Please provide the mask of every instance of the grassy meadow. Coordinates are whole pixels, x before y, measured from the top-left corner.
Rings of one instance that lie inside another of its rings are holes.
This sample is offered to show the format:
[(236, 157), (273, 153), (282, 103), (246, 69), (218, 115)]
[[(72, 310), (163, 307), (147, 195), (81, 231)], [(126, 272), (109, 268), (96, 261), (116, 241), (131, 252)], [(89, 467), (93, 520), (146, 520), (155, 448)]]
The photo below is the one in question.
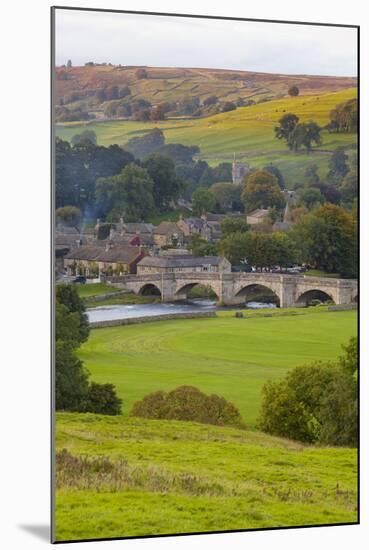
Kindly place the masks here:
[(236, 319), (232, 311), (219, 312), (217, 318), (209, 319), (174, 320), (92, 330), (88, 340), (79, 350), (78, 354), (91, 374), (91, 379), (99, 383), (113, 383), (123, 401), (123, 415), (128, 414), (134, 402), (153, 391), (172, 389), (183, 384), (193, 385), (208, 393), (217, 393), (231, 401), (239, 408), (247, 427), (254, 428), (260, 407), (260, 391), (266, 380), (283, 376), (292, 367), (317, 360), (333, 360), (341, 354), (341, 345), (356, 333), (356, 311), (329, 312), (324, 308), (309, 308), (274, 313), (271, 317), (265, 317), (260, 313), (245, 312), (250, 318)]
[(58, 470), (56, 504), (56, 536), (58, 541), (104, 537), (119, 537), (287, 526), (351, 522), (357, 522), (356, 498), (356, 450), (339, 448), (316, 448), (254, 432), (183, 422), (148, 420), (87, 414), (57, 413), (57, 450), (66, 449), (73, 456), (60, 465)]
[[(121, 537), (273, 527), (357, 522), (357, 449), (310, 446), (256, 432), (256, 421), (260, 407), (260, 390), (266, 380), (283, 376), (291, 367), (316, 360), (335, 360), (341, 353), (341, 345), (356, 333), (356, 311), (328, 312), (326, 307), (301, 309), (258, 311), (244, 311), (245, 318), (234, 318), (234, 311), (220, 311), (217, 318), (164, 321), (92, 330), (88, 340), (78, 351), (94, 381), (114, 384), (123, 400), (123, 415), (114, 417), (90, 414), (58, 412), (56, 416), (57, 480), (56, 487), (56, 541), (107, 537)], [(151, 391), (172, 389), (182, 384), (194, 385), (208, 393), (218, 393), (234, 403), (240, 410), (247, 428), (240, 429), (177, 421), (148, 420), (128, 416), (133, 403)]]
[(329, 113), (337, 104), (357, 96), (357, 88), (350, 88), (337, 92), (278, 99), (199, 119), (173, 119), (155, 123), (151, 122), (139, 122), (124, 120), (96, 121), (85, 123), (69, 123), (56, 126), (56, 136), (67, 140), (87, 127), (95, 132), (99, 144), (106, 145), (115, 143), (124, 146), (130, 138), (143, 135), (147, 131), (155, 127), (162, 129), (167, 143), (181, 143), (185, 145), (198, 145), (200, 149), (199, 157), (213, 165), (233, 159), (233, 153), (236, 152), (238, 160), (245, 160), (255, 167), (261, 167), (270, 162), (276, 164), (281, 170), (290, 186), (302, 177), (307, 166), (316, 163), (322, 176), (326, 174), (331, 151), (339, 146), (356, 147), (356, 135), (323, 132), (323, 144), (310, 154), (304, 152), (290, 153), (284, 143), (274, 137), (274, 128), (284, 113), (292, 112), (299, 116), (302, 122), (313, 120), (322, 126), (329, 122)]

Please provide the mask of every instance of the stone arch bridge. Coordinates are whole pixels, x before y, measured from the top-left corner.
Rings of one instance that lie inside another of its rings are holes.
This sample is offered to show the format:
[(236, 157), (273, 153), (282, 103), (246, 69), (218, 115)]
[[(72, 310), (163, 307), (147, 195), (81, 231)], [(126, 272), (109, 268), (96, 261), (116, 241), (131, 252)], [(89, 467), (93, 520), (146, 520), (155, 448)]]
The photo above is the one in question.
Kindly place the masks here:
[(284, 274), (254, 273), (179, 273), (171, 273), (140, 275), (129, 275), (117, 277), (107, 277), (105, 281), (118, 288), (126, 288), (137, 294), (146, 294), (152, 292), (160, 294), (162, 302), (172, 302), (185, 300), (190, 289), (199, 284), (210, 287), (217, 296), (219, 305), (234, 305), (241, 304), (252, 297), (256, 290), (267, 290), (268, 293), (272, 292), (278, 300), (280, 307), (289, 307), (306, 304), (313, 296), (322, 295), (330, 299), (337, 305), (351, 304), (357, 301), (358, 288), (357, 280), (303, 276)]

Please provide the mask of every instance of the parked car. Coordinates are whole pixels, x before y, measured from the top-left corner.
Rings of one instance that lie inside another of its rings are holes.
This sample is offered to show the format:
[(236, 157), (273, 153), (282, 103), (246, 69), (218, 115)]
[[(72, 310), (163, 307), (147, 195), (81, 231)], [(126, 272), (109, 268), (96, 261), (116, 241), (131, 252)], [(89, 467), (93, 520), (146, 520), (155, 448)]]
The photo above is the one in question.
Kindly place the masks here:
[(86, 284), (86, 277), (82, 276), (78, 276), (74, 278), (72, 282), (75, 283), (82, 284)]
[(252, 268), (249, 264), (241, 263), (242, 264), (232, 266), (232, 272), (244, 272), (248, 273), (252, 272)]

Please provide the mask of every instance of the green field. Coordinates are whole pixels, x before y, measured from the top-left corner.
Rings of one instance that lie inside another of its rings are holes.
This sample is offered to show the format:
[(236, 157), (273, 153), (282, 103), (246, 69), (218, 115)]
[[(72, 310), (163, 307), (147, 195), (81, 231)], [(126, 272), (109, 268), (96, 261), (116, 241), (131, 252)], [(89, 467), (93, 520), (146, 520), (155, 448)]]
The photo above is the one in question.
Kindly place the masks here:
[(90, 298), (94, 296), (102, 295), (110, 293), (118, 292), (116, 288), (102, 283), (92, 283), (90, 284), (77, 284), (76, 286), (78, 293), (81, 298), (86, 299)]
[(281, 315), (270, 317), (261, 317), (259, 313), (248, 319), (236, 319), (231, 311), (220, 313), (217, 318), (211, 319), (174, 320), (92, 330), (89, 339), (79, 350), (79, 355), (90, 372), (93, 380), (100, 383), (112, 382), (123, 399), (123, 411), (126, 416), (135, 401), (152, 391), (172, 389), (182, 384), (193, 385), (206, 392), (218, 393), (234, 403), (240, 410), (247, 427), (254, 427), (260, 406), (260, 391), (266, 380), (283, 376), (289, 368), (316, 360), (333, 360), (341, 354), (341, 345), (356, 333), (356, 311), (328, 312), (324, 309), (310, 308), (297, 310), (298, 315)]
[(281, 170), (290, 186), (302, 177), (307, 166), (316, 163), (322, 176), (326, 175), (330, 152), (339, 146), (356, 147), (356, 134), (330, 134), (324, 130), (322, 145), (309, 155), (303, 152), (297, 154), (289, 152), (283, 143), (274, 137), (274, 128), (284, 113), (292, 112), (299, 116), (301, 121), (313, 120), (322, 125), (328, 124), (330, 111), (339, 103), (355, 97), (357, 93), (355, 87), (337, 92), (318, 95), (312, 95), (274, 100), (201, 119), (171, 120), (155, 123), (147, 123), (121, 120), (57, 125), (56, 130), (57, 136), (68, 140), (87, 126), (96, 133), (99, 144), (104, 145), (115, 143), (124, 146), (130, 138), (141, 135), (154, 127), (162, 128), (167, 143), (181, 143), (185, 145), (198, 145), (200, 149), (200, 158), (207, 160), (212, 166), (224, 161), (231, 161), (235, 151), (238, 160), (245, 160), (255, 167), (260, 167), (270, 162), (275, 163)]
[[(115, 305), (122, 305), (139, 304), (152, 303), (159, 300), (158, 298), (142, 296), (127, 292), (122, 293), (115, 287), (110, 286), (104, 283), (92, 283), (90, 284), (80, 284), (76, 285), (77, 290), (79, 295), (84, 301), (86, 308), (93, 308), (98, 306)], [(105, 299), (95, 300), (94, 297), (107, 295)]]
[[(357, 522), (356, 467), (357, 461), (356, 450), (339, 448), (315, 448), (249, 431), (182, 422), (148, 420), (85, 414), (59, 413), (57, 417), (57, 450), (66, 449), (74, 456), (90, 457), (95, 462), (70, 476), (60, 467), (56, 500), (56, 533), (57, 541), (105, 537), (117, 537), (271, 527), (351, 522)], [(109, 457), (109, 467), (102, 468), (96, 457)]]
[[(167, 321), (94, 330), (79, 352), (94, 381), (115, 384), (124, 401), (124, 415), (116, 417), (73, 413), (57, 413), (56, 443), (58, 452), (65, 449), (70, 453), (58, 466), (56, 502), (56, 535), (58, 541), (106, 537), (115, 537), (320, 524), (357, 522), (357, 455), (355, 449), (313, 447), (263, 434), (254, 429), (260, 405), (260, 390), (266, 380), (282, 376), (289, 368), (318, 359), (333, 360), (341, 354), (341, 344), (356, 332), (356, 311), (329, 312), (323, 307), (269, 312), (270, 318), (263, 311), (245, 312), (246, 318), (235, 318), (232, 311), (219, 312), (217, 318)], [(184, 422), (150, 420), (127, 417), (132, 404), (151, 391), (171, 389), (181, 384), (192, 384), (207, 392), (215, 392), (234, 402), (240, 408), (247, 430)]]

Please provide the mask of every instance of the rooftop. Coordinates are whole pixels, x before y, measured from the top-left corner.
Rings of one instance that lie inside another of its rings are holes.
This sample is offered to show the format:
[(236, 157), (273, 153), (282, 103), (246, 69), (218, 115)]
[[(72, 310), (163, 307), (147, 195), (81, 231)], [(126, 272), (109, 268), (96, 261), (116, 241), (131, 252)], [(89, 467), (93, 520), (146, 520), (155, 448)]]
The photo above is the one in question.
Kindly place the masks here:
[(77, 260), (96, 261), (110, 263), (120, 262), (125, 263), (130, 263), (137, 259), (142, 253), (141, 247), (135, 246), (128, 246), (120, 245), (118, 246), (113, 246), (107, 250), (99, 246), (81, 246), (68, 253), (65, 257), (67, 259)]
[(138, 266), (165, 267), (192, 267), (208, 265), (219, 265), (224, 258), (217, 256), (207, 256), (201, 257), (184, 254), (185, 255), (161, 256), (146, 256), (139, 262)]
[(178, 233), (182, 233), (177, 224), (174, 222), (162, 221), (154, 230), (154, 234), (165, 235)]
[(268, 216), (269, 214), (269, 210), (267, 209), (257, 209), (247, 214), (247, 216), (259, 218)]

